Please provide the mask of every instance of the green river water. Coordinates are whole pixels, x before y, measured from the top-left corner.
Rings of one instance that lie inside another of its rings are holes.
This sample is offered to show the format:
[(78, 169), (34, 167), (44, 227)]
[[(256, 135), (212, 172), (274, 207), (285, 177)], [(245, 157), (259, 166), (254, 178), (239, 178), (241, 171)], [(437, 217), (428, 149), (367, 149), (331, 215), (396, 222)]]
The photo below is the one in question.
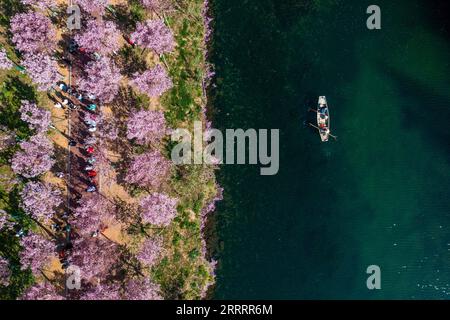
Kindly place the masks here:
[[(258, 299), (398, 299), (405, 298), (447, 299), (450, 294), (450, 129), (447, 123), (450, 115), (450, 57), (448, 12), (450, 8), (446, 1), (398, 0), (394, 1), (334, 0), (212, 0), (212, 9), (215, 19), (213, 62), (217, 70), (216, 87), (214, 91), (214, 126), (218, 128), (280, 128), (280, 170), (276, 176), (259, 176), (259, 166), (222, 166), (218, 177), (226, 192), (216, 214), (216, 225), (219, 241), (216, 253), (220, 260), (215, 298)], [(308, 107), (315, 107), (318, 95), (326, 95), (330, 108), (332, 130), (339, 140), (321, 144), (318, 133), (303, 123), (315, 118), (307, 112)], [(380, 5), (382, 29), (370, 31), (366, 26), (366, 8), (372, 4)], [(381, 290), (368, 290), (366, 269), (370, 264), (381, 267)]]

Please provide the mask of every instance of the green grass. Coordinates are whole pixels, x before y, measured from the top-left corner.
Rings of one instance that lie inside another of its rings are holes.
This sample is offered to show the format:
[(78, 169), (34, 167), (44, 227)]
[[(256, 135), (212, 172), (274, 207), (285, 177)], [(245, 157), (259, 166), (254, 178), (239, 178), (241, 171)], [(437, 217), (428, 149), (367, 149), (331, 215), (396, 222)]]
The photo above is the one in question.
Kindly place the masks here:
[[(0, 285), (0, 300), (14, 300), (21, 296), (24, 290), (34, 282), (33, 277), (30, 270), (21, 270), (19, 254), (22, 249), (19, 242), (19, 238), (15, 236), (15, 230), (4, 228), (0, 233), (0, 255), (5, 258), (10, 262), (10, 268), (11, 272), (10, 285), (6, 287)], [(34, 225), (33, 221), (27, 216), (19, 206), (20, 196), (19, 191), (22, 187), (22, 183), (14, 184), (15, 175), (8, 166), (0, 166), (0, 175), (2, 178), (0, 181), (0, 210), (6, 211), (11, 217), (12, 221), (25, 230), (32, 228)]]
[[(194, 165), (176, 166), (172, 179), (170, 180), (168, 193), (179, 199), (178, 210), (178, 215), (170, 227), (163, 231), (163, 237), (169, 245), (167, 255), (152, 271), (153, 277), (161, 286), (164, 297), (170, 299), (200, 299), (203, 287), (212, 280), (208, 263), (202, 255), (202, 237), (200, 225), (201, 221), (200, 213), (202, 209), (216, 194), (216, 187), (213, 168), (209, 166)], [(192, 128), (194, 121), (204, 121), (201, 111), (204, 103), (202, 88), (205, 66), (203, 51), (204, 46), (203, 41), (204, 30), (201, 13), (203, 0), (179, 1), (180, 10), (168, 16), (166, 21), (175, 34), (177, 45), (175, 52), (167, 54), (163, 57), (168, 67), (174, 86), (171, 90), (162, 97), (161, 101), (168, 125), (173, 128)], [(169, 140), (166, 145), (166, 153), (169, 154), (174, 145)]]
[(30, 136), (31, 132), (26, 123), (21, 120), (19, 110), (22, 100), (36, 101), (36, 94), (31, 86), (25, 83), (19, 76), (13, 75), (8, 75), (0, 87), (0, 110), (1, 114), (0, 121), (0, 125), (4, 126), (15, 133), (19, 139), (24, 139)]
[[(19, 229), (28, 230), (36, 227), (35, 223), (27, 216), (19, 206), (20, 200), (20, 192), (24, 182), (16, 177), (10, 166), (10, 160), (18, 147), (17, 143), (0, 150), (0, 209), (8, 213), (11, 220), (17, 225), (12, 229), (3, 228), (0, 232), (0, 255), (9, 261), (11, 273), (9, 286), (0, 286), (0, 300), (14, 300), (20, 297), (26, 288), (32, 285), (34, 279), (30, 270), (21, 270), (19, 254), (22, 249), (18, 238), (15, 234)], [(34, 101), (41, 105), (48, 105), (47, 98), (44, 93), (38, 93), (32, 85), (27, 77), (16, 70), (0, 70), (0, 129), (0, 136), (10, 135), (18, 141), (28, 139), (33, 133), (26, 123), (21, 120), (19, 110), (22, 100)], [(4, 26), (8, 24), (11, 16), (24, 8), (18, 2), (5, 0), (0, 3), (0, 25)], [(12, 60), (17, 61), (16, 53), (8, 41), (2, 38), (2, 46)], [(7, 34), (3, 31), (2, 35)]]
[(166, 118), (171, 126), (175, 127), (179, 127), (187, 123), (200, 119), (200, 114), (203, 101), (202, 94), (202, 83), (205, 65), (203, 55), (203, 38), (204, 30), (201, 21), (193, 21), (191, 17), (195, 16), (201, 19), (201, 14), (202, 1), (185, 1), (186, 9), (186, 13), (178, 13), (168, 18), (168, 23), (175, 32), (176, 36), (177, 48), (175, 53), (165, 55), (165, 59), (170, 68), (169, 73), (172, 78), (175, 87), (161, 100), (166, 109)]

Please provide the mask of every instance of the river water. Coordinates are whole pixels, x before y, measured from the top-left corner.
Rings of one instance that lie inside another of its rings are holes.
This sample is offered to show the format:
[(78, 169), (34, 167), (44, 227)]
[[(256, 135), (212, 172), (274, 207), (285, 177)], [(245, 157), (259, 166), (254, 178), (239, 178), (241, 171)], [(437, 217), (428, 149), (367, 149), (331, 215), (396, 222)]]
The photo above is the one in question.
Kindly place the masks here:
[[(280, 170), (276, 176), (259, 176), (259, 166), (222, 166), (219, 175), (225, 194), (216, 214), (216, 224), (219, 241), (216, 254), (220, 260), (215, 298), (332, 299), (430, 298), (445, 299), (450, 296), (450, 130), (447, 124), (450, 114), (450, 86), (449, 5), (444, 1), (400, 0), (392, 1), (376, 0), (381, 10), (382, 30), (368, 30), (366, 9), (373, 1), (351, 0), (212, 0), (212, 7), (215, 18), (214, 48), (212, 60), (218, 70), (214, 95), (214, 126), (218, 128), (280, 128)], [(332, 130), (339, 140), (321, 143), (317, 132), (304, 124), (315, 117), (306, 109), (316, 106), (318, 95), (326, 95), (330, 109)], [(381, 290), (368, 290), (366, 268), (377, 264), (381, 270)]]

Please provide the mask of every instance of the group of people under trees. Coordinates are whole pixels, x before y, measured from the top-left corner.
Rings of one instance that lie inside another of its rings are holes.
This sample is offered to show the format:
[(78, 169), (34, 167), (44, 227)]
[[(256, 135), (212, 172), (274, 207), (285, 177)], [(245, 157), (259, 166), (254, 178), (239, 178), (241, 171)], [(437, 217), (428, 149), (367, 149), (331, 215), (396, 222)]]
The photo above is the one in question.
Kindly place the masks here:
[[(80, 146), (85, 161), (83, 173), (89, 181), (83, 191), (89, 193), (93, 193), (98, 191), (97, 178), (98, 173), (96, 169), (97, 160), (95, 156), (96, 150), (95, 146), (97, 139), (95, 135), (99, 117), (98, 113), (98, 108), (95, 95), (87, 93), (83, 93), (75, 87), (60, 81), (56, 86), (52, 86), (48, 96), (55, 102), (54, 108), (67, 108), (73, 111), (85, 112), (84, 122), (86, 126), (84, 129), (78, 125), (78, 129), (83, 130), (79, 136), (84, 136), (83, 141), (76, 141), (82, 138), (69, 137), (68, 148)], [(69, 223), (63, 228), (56, 224), (52, 226), (55, 230), (66, 232), (65, 244), (60, 245), (59, 256), (63, 268), (67, 268), (70, 264), (70, 256), (68, 253), (72, 248), (71, 238), (72, 229)], [(72, 40), (69, 45), (69, 53), (73, 55), (77, 54), (86, 55), (86, 50), (75, 44)], [(92, 237), (97, 237), (102, 230), (97, 230), (92, 233)], [(97, 58), (96, 55), (90, 55), (91, 58)], [(80, 200), (81, 196), (77, 196), (77, 200)]]

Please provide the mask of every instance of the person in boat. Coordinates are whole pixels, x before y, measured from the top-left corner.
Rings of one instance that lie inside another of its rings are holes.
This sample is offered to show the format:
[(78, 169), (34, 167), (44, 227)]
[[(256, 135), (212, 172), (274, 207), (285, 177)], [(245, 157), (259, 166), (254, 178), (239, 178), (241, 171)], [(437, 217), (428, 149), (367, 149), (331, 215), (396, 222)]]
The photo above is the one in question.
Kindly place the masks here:
[(319, 113), (326, 116), (328, 115), (328, 109), (326, 107), (322, 107), (319, 109)]

